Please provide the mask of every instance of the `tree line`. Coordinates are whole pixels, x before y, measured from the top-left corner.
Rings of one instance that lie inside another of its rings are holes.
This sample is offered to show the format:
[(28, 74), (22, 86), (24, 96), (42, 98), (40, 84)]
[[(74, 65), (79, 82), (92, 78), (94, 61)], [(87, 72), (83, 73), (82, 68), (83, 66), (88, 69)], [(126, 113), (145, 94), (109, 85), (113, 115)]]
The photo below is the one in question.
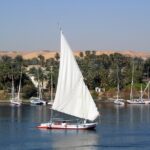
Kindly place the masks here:
[[(150, 76), (150, 58), (145, 60), (141, 58), (137, 57), (133, 58), (117, 53), (112, 54), (108, 55), (104, 54), (100, 55), (96, 55), (96, 51), (86, 51), (84, 52), (80, 52), (79, 56), (76, 56), (77, 63), (78, 63), (83, 75), (85, 82), (90, 90), (94, 91), (95, 87), (99, 87), (105, 92), (110, 91), (116, 88), (118, 80), (117, 79), (117, 75), (118, 73), (120, 89), (122, 90), (129, 89), (131, 84), (132, 76), (132, 69), (134, 63), (134, 82), (138, 91), (141, 83), (145, 85)], [(23, 57), (19, 55), (14, 58), (7, 56), (1, 56), (0, 61), (0, 91), (3, 91), (2, 94), (0, 92), (1, 99), (5, 96), (4, 98), (8, 98), (11, 90), (11, 86), (12, 76), (14, 77), (15, 83), (15, 87), (18, 87), (19, 83), (20, 75), (21, 70), (22, 72), (22, 97), (26, 99), (31, 98), (29, 97), (37, 95), (37, 90), (34, 86), (29, 77), (29, 74), (34, 76), (38, 81), (38, 77), (41, 83), (45, 81), (49, 82), (48, 83), (46, 89), (43, 90), (43, 94), (47, 99), (50, 95), (51, 85), (50, 81), (51, 73), (53, 78), (53, 86), (54, 92), (56, 89), (57, 81), (59, 65), (59, 60), (60, 56), (57, 52), (54, 58), (45, 59), (44, 56), (40, 55), (37, 57), (30, 59), (23, 59)], [(51, 66), (53, 66), (53, 72), (51, 72)]]

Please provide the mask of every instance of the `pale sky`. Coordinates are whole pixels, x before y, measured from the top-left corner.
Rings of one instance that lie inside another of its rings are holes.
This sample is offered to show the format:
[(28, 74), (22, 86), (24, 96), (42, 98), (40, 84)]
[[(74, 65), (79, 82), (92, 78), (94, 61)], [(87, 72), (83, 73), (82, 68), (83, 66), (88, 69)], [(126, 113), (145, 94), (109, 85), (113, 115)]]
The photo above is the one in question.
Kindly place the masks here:
[(0, 50), (59, 50), (60, 44), (59, 30), (58, 26), (58, 22), (60, 23), (64, 33), (71, 46), (73, 50), (127, 50), (146, 51), (150, 51), (150, 0), (0, 0)]

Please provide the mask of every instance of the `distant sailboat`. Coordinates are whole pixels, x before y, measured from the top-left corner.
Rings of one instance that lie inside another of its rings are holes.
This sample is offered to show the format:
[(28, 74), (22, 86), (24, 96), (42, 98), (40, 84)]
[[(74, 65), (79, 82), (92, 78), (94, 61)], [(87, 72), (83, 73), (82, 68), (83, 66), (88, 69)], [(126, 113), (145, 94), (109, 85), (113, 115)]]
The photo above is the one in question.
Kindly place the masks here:
[[(84, 82), (84, 79), (76, 61), (71, 49), (62, 32), (61, 33), (61, 46), (60, 63), (58, 80), (56, 93), (54, 102), (52, 106), (51, 113), (51, 118), (50, 122), (46, 123), (42, 123), (42, 124), (38, 126), (38, 128), (57, 129), (92, 129), (96, 127), (97, 123), (95, 120), (99, 115), (99, 113), (92, 97), (87, 87)], [(53, 118), (53, 110), (55, 110), (61, 113), (67, 114), (78, 118), (75, 122), (68, 121), (61, 119), (57, 119)]]
[(134, 97), (133, 99), (133, 88), (134, 82), (133, 78), (134, 74), (134, 64), (133, 62), (132, 75), (131, 87), (130, 96), (130, 100), (127, 100), (127, 103), (132, 104), (145, 104), (145, 103), (142, 97), (142, 87), (141, 85), (141, 90), (140, 93), (141, 91), (141, 96), (140, 97), (135, 99)]
[(119, 81), (118, 68), (117, 66), (117, 95), (115, 101), (114, 99), (114, 104), (119, 105), (124, 105), (124, 101), (123, 103), (124, 100), (120, 98), (119, 97), (120, 90)]
[(30, 99), (30, 103), (33, 105), (46, 105), (46, 101), (43, 100), (42, 93), (42, 89), (39, 79), (39, 71), (38, 73), (38, 96), (36, 97), (31, 97)]
[(11, 104), (16, 105), (21, 105), (22, 102), (20, 96), (21, 85), (22, 75), (22, 70), (21, 72), (19, 84), (17, 96), (15, 96), (15, 92), (14, 81), (13, 74), (12, 77), (12, 82), (11, 95), (11, 99), (10, 100)]

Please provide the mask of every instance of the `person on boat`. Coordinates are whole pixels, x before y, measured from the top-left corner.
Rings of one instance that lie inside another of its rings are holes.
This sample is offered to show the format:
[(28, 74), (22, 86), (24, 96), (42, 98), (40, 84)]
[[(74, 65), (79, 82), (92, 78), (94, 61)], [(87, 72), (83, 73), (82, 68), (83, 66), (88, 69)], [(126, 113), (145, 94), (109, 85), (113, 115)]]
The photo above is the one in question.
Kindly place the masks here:
[(84, 124), (88, 123), (87, 122), (86, 118), (84, 121)]
[(63, 121), (62, 124), (63, 127), (66, 127), (67, 125), (66, 121)]

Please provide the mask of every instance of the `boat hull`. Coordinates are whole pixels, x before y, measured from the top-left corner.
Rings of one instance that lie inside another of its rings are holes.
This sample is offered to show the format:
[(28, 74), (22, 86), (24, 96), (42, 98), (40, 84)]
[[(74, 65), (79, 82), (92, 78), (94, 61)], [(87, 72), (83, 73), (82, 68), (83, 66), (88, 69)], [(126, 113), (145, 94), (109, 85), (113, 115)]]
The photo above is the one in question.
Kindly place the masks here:
[(145, 102), (137, 99), (138, 100), (134, 99), (136, 100), (127, 100), (127, 103), (130, 104), (145, 104)]
[(143, 99), (145, 103), (146, 104), (150, 104), (150, 99)]
[(46, 101), (36, 98), (34, 100), (34, 98), (30, 100), (30, 103), (33, 105), (46, 105)]
[(48, 123), (43, 123), (39, 126), (37, 126), (37, 128), (46, 129), (55, 129), (70, 130), (88, 130), (95, 129), (95, 128), (97, 124), (98, 123), (90, 123), (76, 124), (65, 124), (61, 123), (63, 124)]
[(121, 100), (123, 99), (116, 99), (114, 102), (114, 104), (119, 105), (124, 105), (125, 103)]
[(51, 102), (47, 102), (49, 103), (47, 104), (52, 106), (53, 104), (53, 102), (49, 101)]
[(10, 103), (11, 101), (11, 105), (13, 105), (20, 106), (21, 104), (21, 102), (11, 100)]

